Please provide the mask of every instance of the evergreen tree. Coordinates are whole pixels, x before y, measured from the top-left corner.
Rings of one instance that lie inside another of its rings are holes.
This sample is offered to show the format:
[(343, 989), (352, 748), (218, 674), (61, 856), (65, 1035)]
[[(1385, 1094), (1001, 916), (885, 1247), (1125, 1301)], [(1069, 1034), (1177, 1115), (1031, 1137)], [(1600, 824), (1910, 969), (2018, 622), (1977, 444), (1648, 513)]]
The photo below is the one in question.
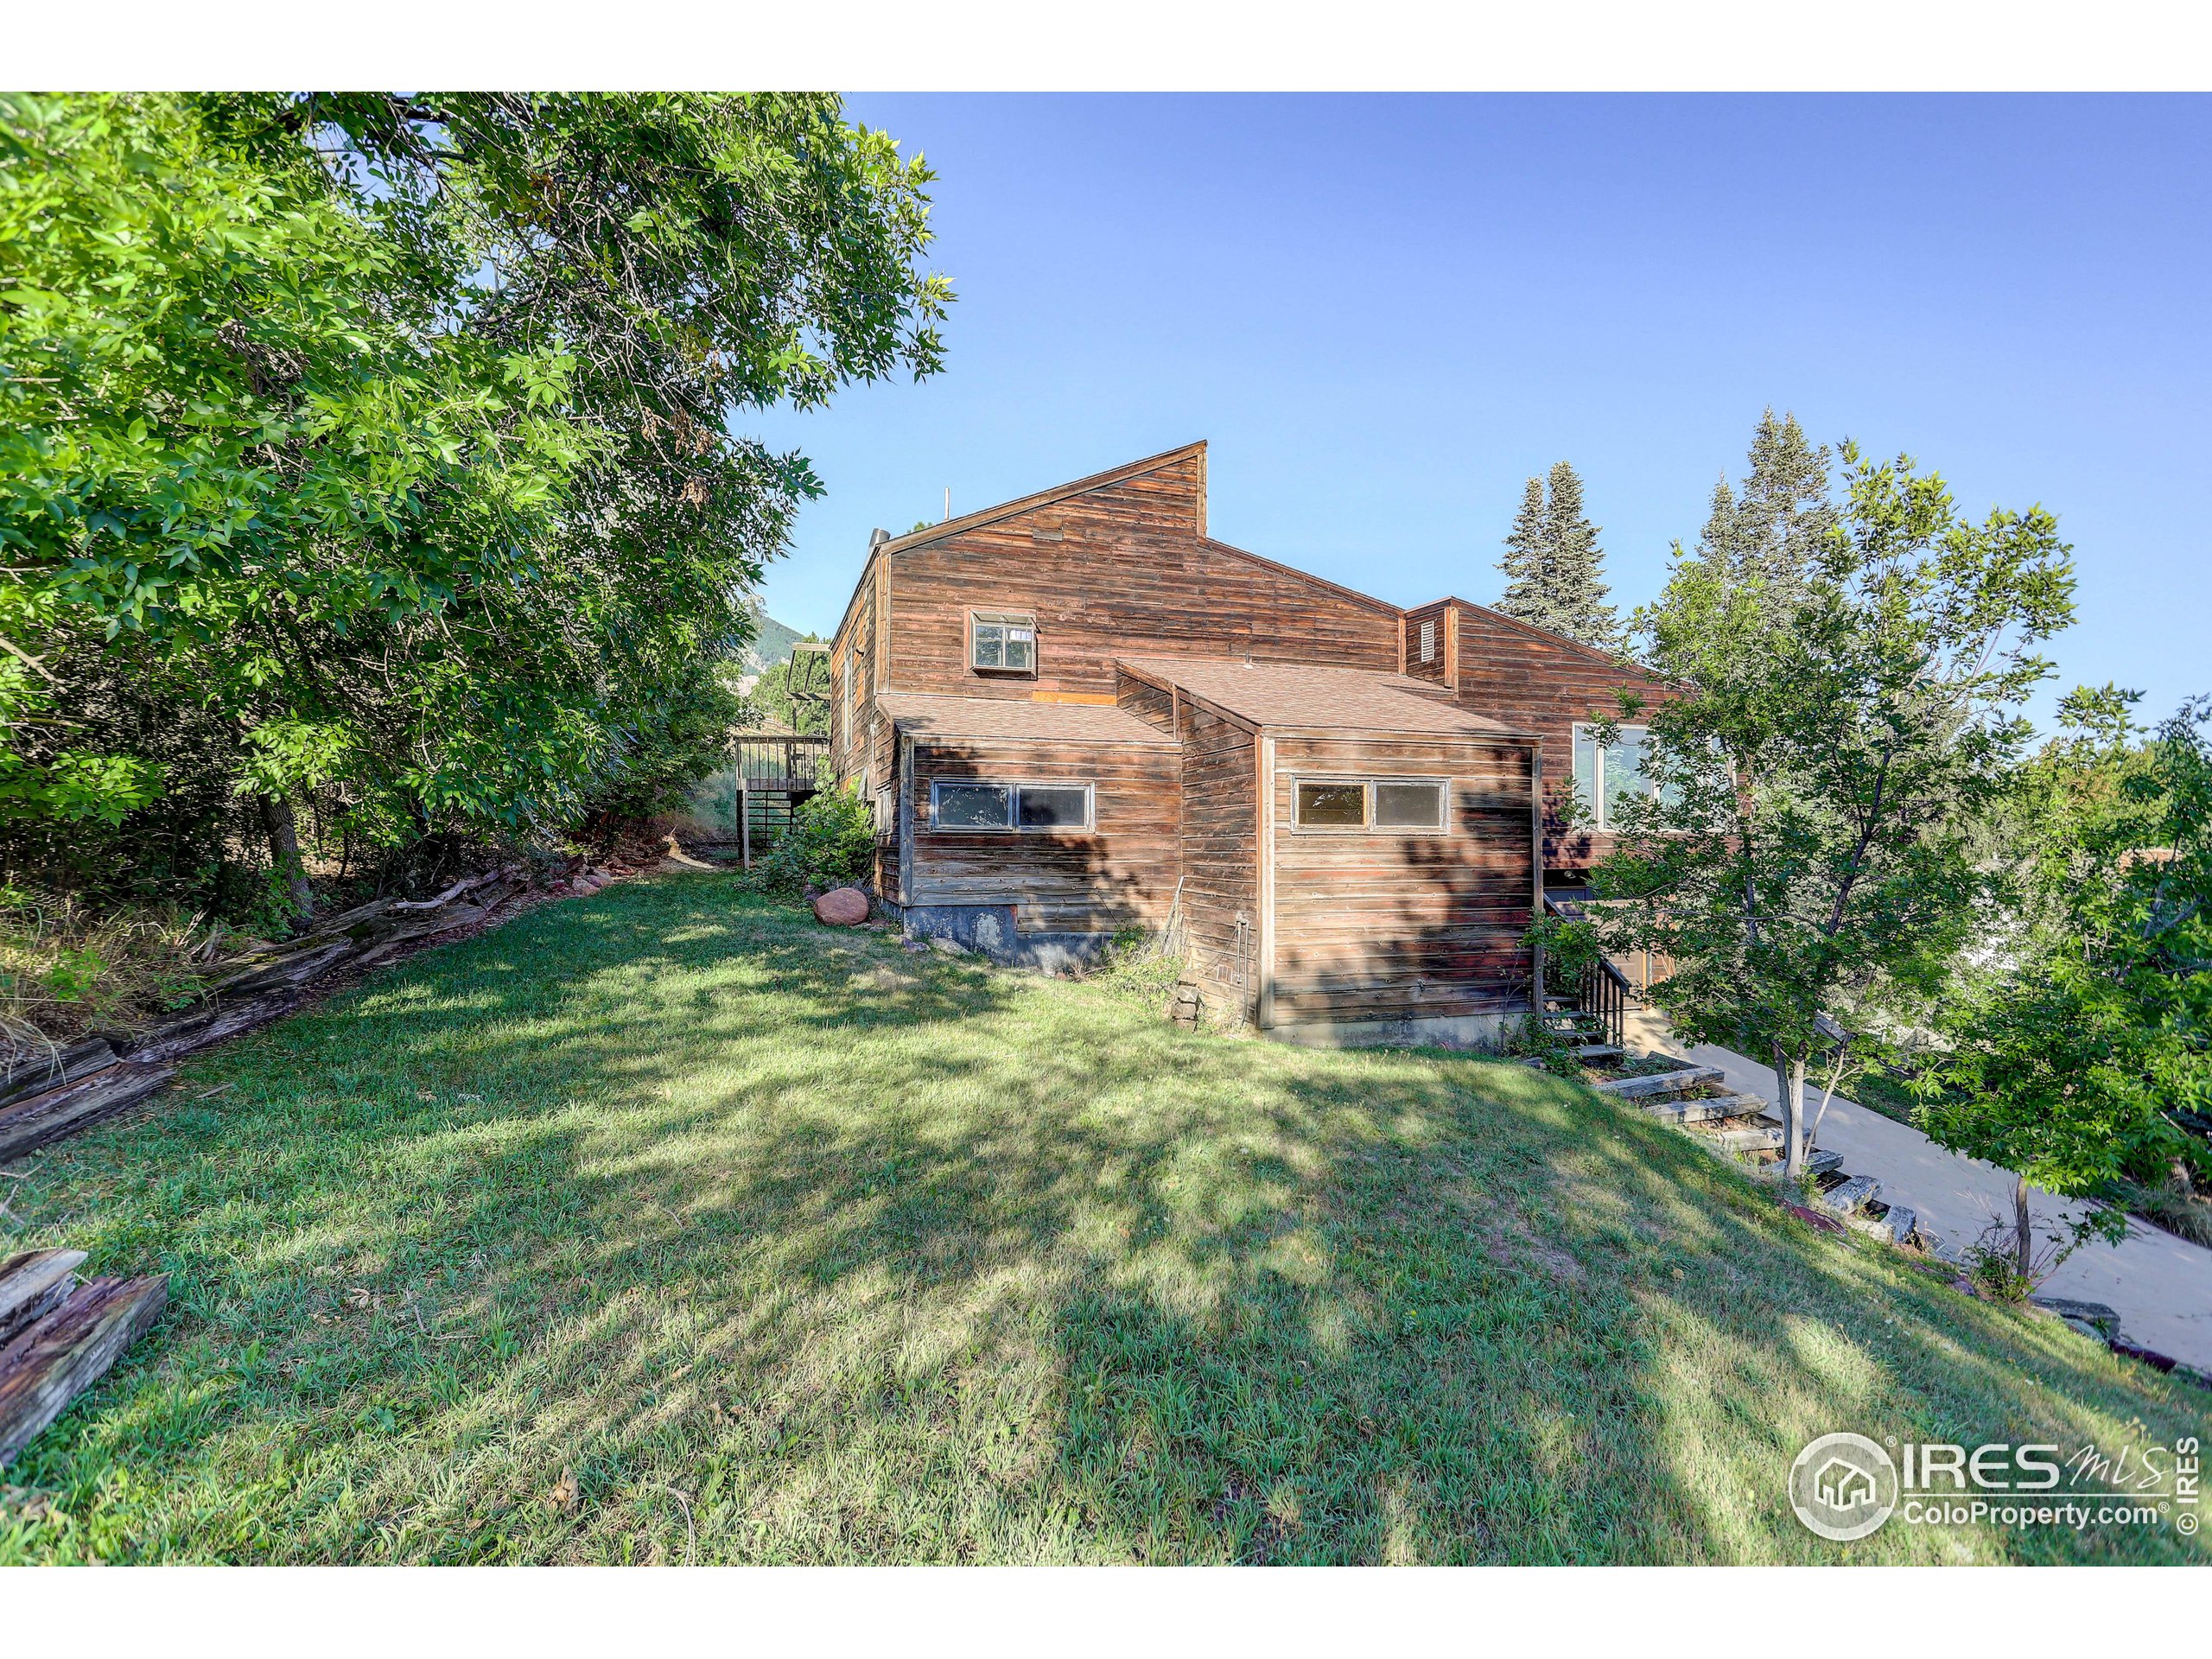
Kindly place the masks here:
[(1731, 586), (1757, 583), (1779, 614), (1794, 607), (1802, 595), (1814, 557), (1838, 517), (1829, 496), (1829, 449), (1809, 444), (1793, 413), (1777, 418), (1770, 406), (1762, 412), (1749, 453), (1750, 471), (1738, 495), (1723, 478), (1716, 486), (1697, 554), (1721, 572)]
[(1497, 608), (1507, 614), (1548, 627), (1551, 583), (1544, 487), (1541, 480), (1533, 476), (1526, 480), (1522, 504), (1504, 543), (1507, 551), (1498, 563), (1508, 581)]
[(1602, 649), (1617, 649), (1620, 641), (1619, 625), (1603, 577), (1603, 550), (1584, 511), (1581, 480), (1570, 464), (1562, 461), (1551, 468), (1548, 480), (1528, 479), (1522, 506), (1506, 541), (1507, 553), (1500, 563), (1509, 582), (1497, 609), (1519, 620)]

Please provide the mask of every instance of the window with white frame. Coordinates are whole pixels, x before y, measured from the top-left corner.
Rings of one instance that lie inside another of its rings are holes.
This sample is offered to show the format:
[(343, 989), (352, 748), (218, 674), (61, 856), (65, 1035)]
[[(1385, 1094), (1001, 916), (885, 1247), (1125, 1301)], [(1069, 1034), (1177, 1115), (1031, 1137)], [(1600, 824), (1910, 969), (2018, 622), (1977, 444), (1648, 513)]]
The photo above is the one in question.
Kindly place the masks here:
[(978, 671), (1029, 674), (1036, 672), (1036, 626), (1033, 613), (975, 611), (970, 613), (970, 667)]
[(1444, 779), (1417, 778), (1299, 778), (1293, 780), (1294, 823), (1299, 830), (1357, 830), (1388, 833), (1440, 833), (1447, 828), (1448, 785)]
[(1060, 832), (1088, 830), (1093, 827), (1094, 791), (1089, 783), (939, 780), (931, 784), (931, 823), (936, 830), (983, 832)]
[(1646, 775), (1645, 764), (1649, 739), (1648, 728), (1639, 725), (1618, 726), (1613, 743), (1599, 744), (1595, 725), (1579, 723), (1573, 727), (1573, 776), (1577, 794), (1593, 826), (1603, 830), (1618, 827), (1618, 804), (1626, 798), (1672, 798), (1672, 790), (1662, 790)]

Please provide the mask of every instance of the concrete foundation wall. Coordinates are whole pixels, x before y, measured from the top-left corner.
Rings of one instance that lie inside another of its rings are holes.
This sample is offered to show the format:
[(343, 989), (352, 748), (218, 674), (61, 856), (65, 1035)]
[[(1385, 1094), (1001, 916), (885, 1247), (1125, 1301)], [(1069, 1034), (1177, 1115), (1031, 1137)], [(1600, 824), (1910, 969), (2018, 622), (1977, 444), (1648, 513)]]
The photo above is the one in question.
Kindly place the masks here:
[(1262, 1033), (1275, 1040), (1311, 1047), (1434, 1046), (1495, 1050), (1501, 1047), (1510, 1028), (1526, 1018), (1526, 1009), (1455, 1015), (1440, 1015), (1361, 1021), (1313, 1020), (1293, 1024), (1277, 1024)]
[(879, 899), (880, 909), (900, 925), (905, 937), (920, 939), (944, 938), (1001, 964), (1060, 972), (1099, 960), (1111, 943), (1112, 934), (1091, 932), (1021, 932), (1016, 929), (1014, 909), (1010, 906), (898, 905)]

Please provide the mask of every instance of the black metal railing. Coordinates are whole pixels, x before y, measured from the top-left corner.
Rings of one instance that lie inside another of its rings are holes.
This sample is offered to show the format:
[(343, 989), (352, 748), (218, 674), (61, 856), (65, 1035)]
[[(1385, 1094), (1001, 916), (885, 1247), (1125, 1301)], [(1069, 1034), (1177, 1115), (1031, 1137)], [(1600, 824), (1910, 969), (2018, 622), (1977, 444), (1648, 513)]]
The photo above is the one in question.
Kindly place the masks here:
[[(1592, 1034), (1617, 1046), (1624, 1046), (1626, 1011), (1635, 995), (1630, 980), (1608, 957), (1599, 955), (1591, 963), (1571, 969), (1547, 967), (1547, 993), (1569, 1000), (1577, 1012), (1590, 1016), (1599, 1028)], [(1565, 920), (1576, 921), (1586, 919), (1580, 903), (1556, 899), (1548, 893), (1543, 902), (1547, 912)]]

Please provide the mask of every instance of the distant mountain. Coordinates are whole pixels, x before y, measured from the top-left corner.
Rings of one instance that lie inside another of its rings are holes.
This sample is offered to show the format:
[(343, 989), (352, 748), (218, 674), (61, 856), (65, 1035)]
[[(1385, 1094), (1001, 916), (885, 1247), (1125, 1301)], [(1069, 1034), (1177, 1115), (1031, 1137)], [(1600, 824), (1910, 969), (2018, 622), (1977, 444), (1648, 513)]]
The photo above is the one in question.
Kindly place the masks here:
[(807, 637), (803, 632), (779, 622), (755, 608), (756, 636), (743, 655), (744, 665), (748, 674), (757, 675), (773, 664), (789, 659), (791, 645)]

